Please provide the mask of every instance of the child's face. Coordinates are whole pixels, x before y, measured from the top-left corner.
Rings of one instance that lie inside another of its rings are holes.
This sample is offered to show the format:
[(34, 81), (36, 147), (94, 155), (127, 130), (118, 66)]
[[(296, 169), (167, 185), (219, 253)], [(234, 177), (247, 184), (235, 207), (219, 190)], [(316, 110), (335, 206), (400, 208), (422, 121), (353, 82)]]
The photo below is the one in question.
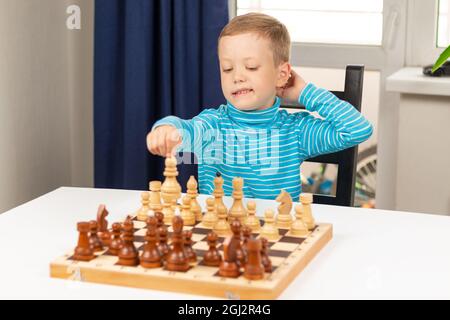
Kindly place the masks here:
[(290, 66), (287, 62), (283, 63), (278, 66), (274, 65), (273, 53), (270, 47), (270, 40), (252, 33), (221, 37), (219, 44), (219, 57), (221, 73), (221, 83), (224, 96), (230, 102), (237, 108), (245, 111), (266, 109), (273, 105), (276, 94), (276, 88), (284, 85), (288, 79)]

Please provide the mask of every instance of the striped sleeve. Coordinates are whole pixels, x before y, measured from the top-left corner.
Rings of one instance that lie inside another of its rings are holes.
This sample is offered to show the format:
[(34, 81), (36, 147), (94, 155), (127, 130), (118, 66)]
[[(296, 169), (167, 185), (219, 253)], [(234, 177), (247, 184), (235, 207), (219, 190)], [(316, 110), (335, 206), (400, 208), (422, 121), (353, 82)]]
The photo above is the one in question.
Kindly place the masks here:
[(372, 135), (373, 127), (365, 117), (354, 107), (349, 103), (338, 98), (326, 89), (319, 88), (309, 82), (302, 91), (299, 97), (299, 101), (309, 112), (317, 112), (323, 119), (317, 118), (312, 115), (303, 116), (298, 118), (298, 135), (300, 147), (305, 159), (322, 154), (330, 153), (342, 150), (359, 144), (366, 140)]
[(201, 150), (203, 138), (207, 132), (210, 134), (217, 130), (218, 118), (218, 113), (217, 109), (205, 109), (197, 116), (188, 120), (179, 119), (181, 118), (174, 116), (168, 116), (159, 120), (152, 126), (152, 130), (159, 126), (166, 125), (170, 125), (175, 127), (179, 130), (182, 137), (182, 143), (177, 150), (179, 152), (194, 152), (198, 150)]

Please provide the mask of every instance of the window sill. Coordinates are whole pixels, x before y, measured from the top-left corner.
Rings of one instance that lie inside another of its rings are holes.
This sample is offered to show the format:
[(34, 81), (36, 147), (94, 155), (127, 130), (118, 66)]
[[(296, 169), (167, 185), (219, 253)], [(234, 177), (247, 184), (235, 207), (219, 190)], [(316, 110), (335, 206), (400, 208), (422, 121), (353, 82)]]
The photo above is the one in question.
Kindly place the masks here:
[(401, 69), (388, 77), (386, 81), (386, 90), (393, 92), (416, 94), (446, 96), (450, 96), (450, 77), (429, 77), (422, 74), (422, 67), (407, 67)]

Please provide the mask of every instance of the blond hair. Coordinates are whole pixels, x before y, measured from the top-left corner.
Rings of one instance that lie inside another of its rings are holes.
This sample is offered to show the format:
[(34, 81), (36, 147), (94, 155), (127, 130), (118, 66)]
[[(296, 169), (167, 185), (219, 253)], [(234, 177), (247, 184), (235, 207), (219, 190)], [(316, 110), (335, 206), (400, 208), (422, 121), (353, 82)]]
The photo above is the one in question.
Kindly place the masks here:
[(290, 57), (290, 49), (291, 43), (289, 33), (285, 25), (280, 22), (276, 19), (268, 15), (260, 13), (246, 13), (248, 14), (237, 16), (234, 18), (224, 27), (219, 36), (219, 42), (222, 37), (248, 33), (254, 33), (267, 39), (270, 41), (275, 65), (285, 62), (288, 62)]

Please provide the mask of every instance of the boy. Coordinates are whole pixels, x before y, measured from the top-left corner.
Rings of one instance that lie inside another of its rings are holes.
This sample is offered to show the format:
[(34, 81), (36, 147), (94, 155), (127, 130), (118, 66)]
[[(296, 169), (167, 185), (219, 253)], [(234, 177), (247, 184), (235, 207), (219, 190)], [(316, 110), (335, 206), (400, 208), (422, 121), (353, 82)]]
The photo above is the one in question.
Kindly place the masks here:
[[(218, 51), (221, 73), (221, 87), (228, 104), (212, 109), (206, 109), (191, 120), (183, 120), (173, 116), (166, 117), (156, 122), (147, 137), (147, 145), (150, 152), (163, 156), (179, 151), (193, 151), (198, 159), (199, 192), (210, 195), (214, 189), (213, 179), (218, 171), (223, 175), (225, 195), (230, 195), (233, 189), (232, 179), (237, 176), (244, 178), (244, 197), (275, 199), (282, 189), (290, 193), (294, 201), (298, 201), (301, 192), (300, 165), (305, 159), (351, 147), (368, 139), (372, 133), (372, 126), (352, 105), (335, 97), (332, 93), (305, 82), (289, 65), (290, 38), (286, 27), (277, 20), (264, 14), (250, 13), (235, 18), (223, 29), (219, 37)], [(323, 119), (315, 117), (307, 112), (289, 113), (279, 109), (280, 98), (298, 101), (309, 111), (318, 113)]]

